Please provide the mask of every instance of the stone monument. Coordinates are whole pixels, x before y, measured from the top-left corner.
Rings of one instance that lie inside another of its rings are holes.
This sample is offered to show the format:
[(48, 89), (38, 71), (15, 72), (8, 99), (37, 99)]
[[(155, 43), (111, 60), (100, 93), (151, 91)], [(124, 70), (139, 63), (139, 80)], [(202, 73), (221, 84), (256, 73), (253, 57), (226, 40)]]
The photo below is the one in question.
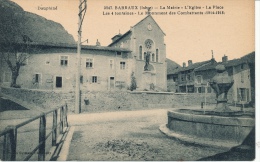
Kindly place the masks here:
[(145, 57), (145, 62), (144, 71), (149, 71), (148, 66), (149, 66), (150, 58), (150, 52), (147, 52), (146, 56)]

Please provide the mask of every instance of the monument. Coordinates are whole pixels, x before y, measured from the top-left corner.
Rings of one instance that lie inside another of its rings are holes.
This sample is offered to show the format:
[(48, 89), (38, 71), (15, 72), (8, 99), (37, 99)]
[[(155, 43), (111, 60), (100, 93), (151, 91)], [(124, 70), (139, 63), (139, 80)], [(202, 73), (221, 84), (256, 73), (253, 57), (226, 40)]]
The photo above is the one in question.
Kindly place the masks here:
[(144, 71), (150, 71), (150, 69), (148, 69), (149, 64), (150, 60), (150, 52), (147, 52), (146, 56), (145, 57), (145, 62)]
[(145, 63), (144, 68), (142, 82), (143, 82), (142, 86), (143, 84), (143, 89), (146, 90), (154, 90), (154, 87), (151, 86), (155, 84), (155, 77), (154, 68), (150, 63), (151, 51), (153, 48), (154, 43), (153, 42), (151, 39), (147, 39), (145, 42), (146, 51), (145, 54)]

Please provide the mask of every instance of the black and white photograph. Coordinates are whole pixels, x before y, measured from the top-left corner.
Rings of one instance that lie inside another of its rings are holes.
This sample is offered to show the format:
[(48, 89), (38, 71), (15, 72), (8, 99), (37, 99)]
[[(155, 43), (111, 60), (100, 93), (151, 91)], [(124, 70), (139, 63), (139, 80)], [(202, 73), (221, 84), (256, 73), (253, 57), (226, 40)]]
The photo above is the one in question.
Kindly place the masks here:
[(257, 153), (260, 146), (260, 139), (258, 138), (257, 111), (259, 93), (256, 88), (258, 72), (255, 64), (257, 49), (257, 12), (256, 7), (259, 3), (253, 0), (112, 0), (0, 0), (0, 161), (7, 161), (255, 161), (260, 158)]

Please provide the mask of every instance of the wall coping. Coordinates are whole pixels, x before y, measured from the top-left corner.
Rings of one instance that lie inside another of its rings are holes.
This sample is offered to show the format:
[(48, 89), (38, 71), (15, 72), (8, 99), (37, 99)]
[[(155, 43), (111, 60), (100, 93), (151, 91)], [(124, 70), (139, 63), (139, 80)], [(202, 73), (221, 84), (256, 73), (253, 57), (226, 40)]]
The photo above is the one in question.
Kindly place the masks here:
[(128, 93), (133, 94), (165, 94), (172, 95), (176, 93), (172, 92), (161, 92), (147, 91), (128, 91)]
[(16, 88), (4, 86), (0, 86), (0, 89), (3, 89), (1, 88), (5, 89), (18, 90), (31, 91), (46, 92), (57, 92), (62, 93), (62, 92), (66, 93), (75, 92), (72, 90), (62, 90), (54, 89), (56, 90), (52, 89), (36, 89), (22, 88)]

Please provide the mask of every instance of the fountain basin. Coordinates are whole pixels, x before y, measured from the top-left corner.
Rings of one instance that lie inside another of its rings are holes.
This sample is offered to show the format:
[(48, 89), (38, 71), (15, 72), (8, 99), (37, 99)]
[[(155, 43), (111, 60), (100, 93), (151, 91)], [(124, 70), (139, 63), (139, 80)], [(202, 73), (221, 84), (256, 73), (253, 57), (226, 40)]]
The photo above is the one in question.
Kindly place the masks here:
[(253, 128), (255, 124), (254, 113), (244, 113), (240, 111), (234, 112), (228, 112), (228, 114), (223, 114), (217, 113), (213, 111), (193, 110), (187, 109), (178, 109), (172, 110), (167, 112), (168, 119), (168, 123), (160, 126), (160, 130), (165, 134), (170, 137), (172, 137), (185, 142), (216, 147), (219, 147), (229, 149), (235, 146), (240, 145)]

